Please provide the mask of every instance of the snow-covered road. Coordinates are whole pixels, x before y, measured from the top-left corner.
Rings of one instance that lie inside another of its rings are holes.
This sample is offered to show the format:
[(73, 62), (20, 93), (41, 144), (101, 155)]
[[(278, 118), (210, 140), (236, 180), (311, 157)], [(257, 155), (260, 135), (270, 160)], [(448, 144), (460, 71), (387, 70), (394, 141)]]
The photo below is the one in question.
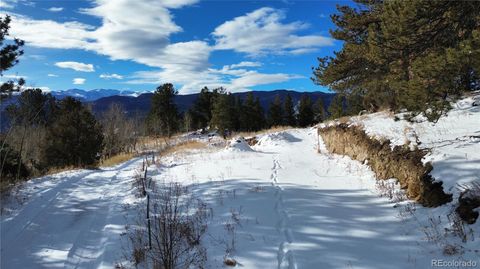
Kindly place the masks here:
[(193, 185), (202, 198), (208, 201), (214, 212), (206, 241), (208, 248), (208, 268), (223, 268), (222, 261), (227, 249), (218, 238), (229, 238), (224, 226), (228, 222), (232, 211), (240, 213), (242, 221), (237, 228), (235, 252), (231, 255), (245, 268), (423, 268), (430, 266), (430, 259), (419, 246), (421, 233), (408, 231), (412, 227), (404, 225), (405, 219), (399, 218), (399, 212), (390, 201), (376, 193), (374, 175), (368, 167), (346, 157), (317, 152), (317, 138), (315, 129), (300, 129), (263, 136), (252, 152), (241, 145), (215, 153), (200, 153), (166, 158), (167, 164), (155, 178), (159, 181), (175, 180)]
[(28, 184), (29, 191), (33, 192), (25, 205), (11, 216), (5, 216), (1, 224), (1, 268), (112, 268), (121, 257), (120, 234), (125, 230), (125, 219), (123, 215), (123, 204), (129, 197), (134, 169), (138, 167), (138, 158), (117, 166), (110, 168), (95, 170), (84, 170), (64, 173), (39, 180), (38, 184)]

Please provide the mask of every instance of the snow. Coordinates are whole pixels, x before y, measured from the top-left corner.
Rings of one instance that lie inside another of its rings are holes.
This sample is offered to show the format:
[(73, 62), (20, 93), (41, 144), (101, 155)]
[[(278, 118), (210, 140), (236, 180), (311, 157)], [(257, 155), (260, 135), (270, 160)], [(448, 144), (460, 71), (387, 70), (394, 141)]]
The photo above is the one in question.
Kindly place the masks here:
[[(240, 268), (430, 268), (432, 259), (453, 260), (478, 260), (479, 243), (469, 236), (465, 244), (450, 234), (446, 235), (443, 229), (448, 226), (447, 216), (452, 210), (452, 204), (436, 208), (423, 208), (408, 201), (396, 202), (380, 196), (374, 175), (368, 166), (346, 157), (328, 153), (315, 128), (305, 129), (294, 129), (258, 136), (258, 143), (251, 148), (243, 138), (238, 137), (224, 143), (219, 137), (212, 138), (198, 137), (199, 141), (210, 143), (210, 147), (163, 156), (158, 163), (149, 166), (149, 176), (158, 183), (173, 181), (188, 185), (192, 193), (207, 203), (213, 214), (202, 242), (206, 246), (208, 259), (205, 268), (224, 268), (224, 258), (234, 259)], [(142, 165), (142, 158), (136, 158), (120, 165), (92, 170), (75, 170), (31, 180), (19, 189), (16, 195), (23, 198), (19, 205), (12, 200), (2, 205), (9, 209), (1, 217), (1, 268), (111, 268), (118, 264), (129, 264), (125, 259), (125, 226), (132, 224), (136, 212), (133, 206), (145, 203), (145, 199), (136, 197), (132, 185), (134, 177)], [(478, 177), (480, 160), (477, 136), (480, 134), (478, 121), (479, 110), (466, 100), (435, 125), (424, 122), (411, 124), (404, 121), (394, 121), (391, 116), (380, 113), (355, 118), (351, 123), (363, 126), (370, 135), (391, 139), (394, 145), (416, 140), (414, 134), (418, 136), (419, 146), (433, 148), (427, 158), (433, 161), (435, 179), (444, 180), (448, 192), (459, 183), (468, 183)], [(459, 244), (463, 247), (460, 254), (445, 256), (442, 248), (449, 244)], [(464, 228), (477, 235), (480, 227), (478, 223)], [(438, 240), (429, 240), (428, 235), (443, 234)], [(234, 234), (226, 229), (226, 224), (234, 226)], [(233, 240), (233, 251), (226, 251)], [(184, 139), (196, 139), (189, 136)]]
[(288, 143), (295, 142), (299, 142), (300, 140), (289, 133), (290, 132), (283, 131), (279, 132), (278, 132), (266, 134), (262, 136), (258, 139), (257, 145), (261, 147), (270, 146), (276, 146)]
[(245, 140), (245, 138), (241, 137), (237, 137), (232, 139), (227, 143), (226, 150), (233, 151), (237, 151), (244, 152), (253, 151), (252, 149)]
[(135, 169), (142, 163), (141, 159), (134, 159), (118, 166), (96, 170), (81, 170), (61, 173), (53, 176), (49, 176), (28, 182), (22, 191), (30, 194), (25, 204), (18, 210), (2, 216), (1, 229), (1, 268), (112, 268), (114, 264), (122, 258), (120, 235), (125, 229), (125, 222), (123, 205), (133, 200), (130, 194), (131, 182)]

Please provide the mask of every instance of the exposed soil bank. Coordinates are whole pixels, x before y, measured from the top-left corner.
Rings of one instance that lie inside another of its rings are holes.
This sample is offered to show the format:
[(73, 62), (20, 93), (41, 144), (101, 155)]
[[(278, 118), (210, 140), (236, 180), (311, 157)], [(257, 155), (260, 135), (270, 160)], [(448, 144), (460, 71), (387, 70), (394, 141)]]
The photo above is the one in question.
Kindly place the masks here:
[(419, 149), (411, 150), (407, 147), (403, 147), (397, 146), (391, 149), (389, 140), (381, 142), (375, 139), (370, 138), (363, 130), (358, 127), (350, 127), (346, 124), (341, 124), (318, 129), (318, 134), (322, 137), (327, 149), (329, 152), (348, 156), (354, 159), (369, 165), (379, 180), (394, 178), (398, 179), (402, 188), (406, 190), (407, 196), (412, 199), (427, 207), (435, 207), (452, 201), (452, 194), (447, 194), (443, 191), (442, 182), (436, 182), (429, 174), (433, 168), (430, 163), (423, 164), (422, 159), (427, 152)]

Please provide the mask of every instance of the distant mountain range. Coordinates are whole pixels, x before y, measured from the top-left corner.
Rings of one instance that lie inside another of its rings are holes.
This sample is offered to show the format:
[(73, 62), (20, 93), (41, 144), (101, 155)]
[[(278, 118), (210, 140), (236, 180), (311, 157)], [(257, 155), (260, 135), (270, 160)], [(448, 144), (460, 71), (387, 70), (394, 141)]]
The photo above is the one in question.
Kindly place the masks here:
[(85, 102), (89, 102), (97, 100), (101, 98), (112, 96), (125, 96), (136, 97), (143, 93), (146, 93), (146, 91), (142, 92), (125, 91), (113, 89), (95, 89), (91, 90), (73, 89), (70, 89), (62, 91), (53, 91), (50, 93), (58, 99), (62, 99), (68, 96), (74, 97), (80, 100)]

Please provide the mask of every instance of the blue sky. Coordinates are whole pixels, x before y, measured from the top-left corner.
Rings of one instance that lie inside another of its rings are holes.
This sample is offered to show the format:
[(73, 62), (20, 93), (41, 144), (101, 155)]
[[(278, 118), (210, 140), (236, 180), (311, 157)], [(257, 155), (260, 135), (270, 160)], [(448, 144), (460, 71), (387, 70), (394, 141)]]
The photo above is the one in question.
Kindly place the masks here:
[(0, 14), (12, 16), (11, 35), (26, 40), (25, 53), (19, 64), (4, 74), (4, 80), (17, 76), (25, 77), (29, 86), (53, 90), (64, 90), (72, 88), (90, 89), (105, 88), (138, 91), (152, 90), (162, 83), (170, 82), (175, 84), (181, 94), (196, 93), (204, 86), (212, 88), (222, 86), (233, 92), (256, 90), (290, 89), (300, 91), (328, 90), (311, 83), (311, 67), (317, 64), (316, 57), (328, 55), (340, 49), (341, 43), (332, 39), (328, 31), (333, 25), (328, 16), (336, 11), (336, 1), (258, 1), (144, 0), (39, 1), (19, 0), (1, 0), (0, 5)]

